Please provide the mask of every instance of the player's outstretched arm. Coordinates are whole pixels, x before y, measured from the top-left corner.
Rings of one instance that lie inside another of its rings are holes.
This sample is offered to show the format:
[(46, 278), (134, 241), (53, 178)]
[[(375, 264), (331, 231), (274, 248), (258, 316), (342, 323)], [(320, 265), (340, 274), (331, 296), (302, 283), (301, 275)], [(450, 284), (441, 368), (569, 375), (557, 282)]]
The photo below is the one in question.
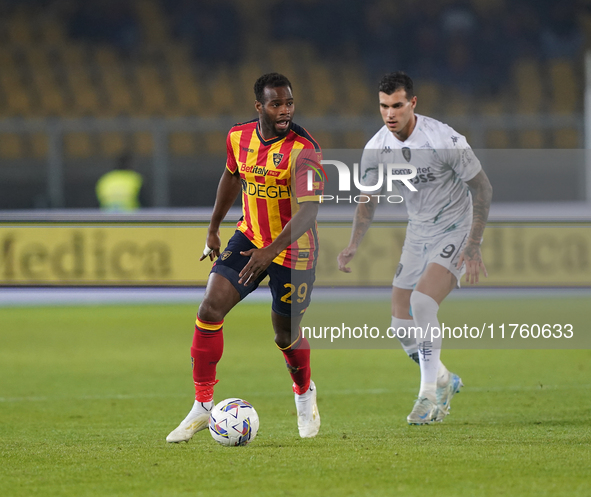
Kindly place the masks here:
[(378, 197), (368, 194), (370, 198), (370, 202), (357, 204), (354, 217), (350, 242), (348, 246), (338, 255), (337, 259), (339, 270), (348, 273), (352, 271), (347, 265), (353, 258), (364, 236), (372, 223), (375, 211), (377, 205)]
[(284, 227), (282, 231), (270, 245), (261, 249), (251, 249), (240, 254), (251, 258), (240, 274), (239, 283), (244, 284), (247, 286), (259, 276), (283, 250), (296, 241), (305, 233), (315, 225), (319, 204), (315, 202), (302, 202), (298, 211)]
[(200, 258), (200, 262), (209, 256), (212, 261), (220, 255), (221, 242), (219, 234), (219, 228), (228, 211), (234, 203), (237, 197), (240, 192), (241, 186), (240, 176), (236, 173), (232, 173), (226, 168), (220, 180), (218, 187), (212, 216), (208, 230), (205, 250)]
[(473, 220), (471, 229), (468, 240), (458, 262), (458, 269), (464, 262), (466, 265), (466, 282), (473, 284), (478, 283), (481, 268), (486, 278), (488, 275), (484, 262), (483, 264), (480, 246), (487, 221), (492, 197), (492, 187), (484, 171), (482, 169), (476, 176), (467, 182), (473, 193)]

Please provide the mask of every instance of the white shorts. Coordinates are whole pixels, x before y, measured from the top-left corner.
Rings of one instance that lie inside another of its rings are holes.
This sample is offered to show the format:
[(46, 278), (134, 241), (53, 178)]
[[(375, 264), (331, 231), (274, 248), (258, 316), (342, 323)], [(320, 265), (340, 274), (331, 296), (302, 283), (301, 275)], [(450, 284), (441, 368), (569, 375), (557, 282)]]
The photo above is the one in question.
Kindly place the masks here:
[(465, 264), (462, 264), (461, 268), (457, 269), (458, 260), (468, 238), (469, 232), (468, 228), (441, 234), (429, 239), (412, 239), (406, 238), (403, 247), (401, 256), (392, 285), (402, 289), (413, 289), (429, 263), (436, 263), (448, 269), (456, 278), (459, 286), (461, 277), (465, 272)]

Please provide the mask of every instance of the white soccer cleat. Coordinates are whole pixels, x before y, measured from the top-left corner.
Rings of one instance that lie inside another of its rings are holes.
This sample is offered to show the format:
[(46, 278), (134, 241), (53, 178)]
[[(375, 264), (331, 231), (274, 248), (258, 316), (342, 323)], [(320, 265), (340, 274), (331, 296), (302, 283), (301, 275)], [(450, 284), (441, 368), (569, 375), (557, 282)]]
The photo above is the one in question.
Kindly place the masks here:
[(320, 418), (317, 403), (317, 393), (315, 385), (313, 381), (310, 381), (309, 389), (302, 395), (295, 394), (295, 400), (297, 412), (299, 433), (301, 438), (310, 438), (314, 437), (318, 434), (320, 426)]
[(429, 424), (432, 422), (437, 420), (438, 412), (439, 411), (436, 403), (425, 397), (416, 400), (411, 412), (407, 417), (408, 424), (413, 425), (420, 425)]
[(442, 421), (450, 412), (450, 402), (454, 395), (460, 391), (460, 388), (464, 386), (460, 377), (454, 373), (450, 373), (450, 378), (447, 384), (444, 386), (437, 388), (436, 394), (437, 398), (437, 405), (439, 410), (436, 421)]
[(194, 405), (187, 417), (181, 422), (179, 426), (166, 437), (166, 441), (170, 443), (188, 442), (193, 436), (197, 432), (208, 428), (209, 420), (211, 412), (214, 406), (214, 402), (203, 403), (195, 401)]

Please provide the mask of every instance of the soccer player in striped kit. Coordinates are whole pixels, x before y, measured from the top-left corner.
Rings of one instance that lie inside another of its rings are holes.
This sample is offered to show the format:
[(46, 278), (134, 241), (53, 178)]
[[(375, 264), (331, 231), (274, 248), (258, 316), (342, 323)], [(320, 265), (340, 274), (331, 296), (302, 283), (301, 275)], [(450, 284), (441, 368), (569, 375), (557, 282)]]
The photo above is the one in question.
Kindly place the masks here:
[[(307, 438), (316, 436), (320, 426), (315, 384), (310, 378), (310, 348), (307, 339), (299, 334), (299, 324), (310, 302), (318, 250), (316, 218), (324, 184), (320, 175), (321, 149), (309, 133), (292, 121), (295, 109), (291, 83), (285, 76), (271, 72), (260, 77), (254, 85), (257, 119), (233, 126), (227, 135), (227, 157), (226, 168), (220, 181), (202, 260), (216, 257), (198, 313), (191, 352), (195, 390), (195, 403), (189, 414), (167, 437), (168, 442), (188, 441), (196, 432), (207, 428), (212, 407), (217, 364), (223, 353), (223, 322), (226, 315), (233, 307), (255, 289), (268, 274), (273, 299), (271, 315), (276, 344), (283, 354), (293, 381), (300, 437)], [(226, 248), (222, 252), (219, 227), (240, 192), (242, 192), (243, 216)]]

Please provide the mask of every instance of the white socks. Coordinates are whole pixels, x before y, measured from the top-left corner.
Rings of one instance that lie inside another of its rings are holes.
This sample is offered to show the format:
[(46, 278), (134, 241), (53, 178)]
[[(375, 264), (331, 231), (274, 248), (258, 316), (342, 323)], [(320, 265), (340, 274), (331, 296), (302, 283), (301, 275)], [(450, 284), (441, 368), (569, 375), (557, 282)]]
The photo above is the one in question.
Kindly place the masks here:
[(408, 327), (415, 327), (414, 320), (410, 319), (411, 320), (397, 318), (393, 316), (391, 322), (391, 327), (394, 331), (404, 350), (410, 358), (418, 362), (418, 348), (416, 339), (414, 333), (408, 331)]
[(417, 336), (417, 342), (419, 353), (419, 363), (421, 371), (421, 382), (419, 394), (419, 398), (427, 397), (434, 402), (436, 401), (436, 393), (438, 372), (440, 364), (440, 358), (442, 339), (440, 333), (438, 337), (432, 337), (432, 327), (440, 327), (437, 316), (439, 306), (435, 300), (429, 296), (415, 290), (412, 292), (410, 300), (415, 324), (422, 329), (422, 339)]
[(213, 409), (214, 405), (213, 401), (203, 403), (195, 400), (193, 407), (189, 413), (183, 421), (183, 422), (191, 420), (196, 416), (204, 413), (209, 412)]
[[(404, 350), (410, 358), (414, 360), (419, 364), (419, 358), (417, 341), (414, 332), (409, 332), (409, 327), (416, 327), (414, 320), (401, 319), (393, 316), (391, 322), (391, 326), (394, 330)], [(437, 379), (437, 387), (446, 386), (450, 379), (449, 372), (443, 363), (440, 360), (439, 365)]]

